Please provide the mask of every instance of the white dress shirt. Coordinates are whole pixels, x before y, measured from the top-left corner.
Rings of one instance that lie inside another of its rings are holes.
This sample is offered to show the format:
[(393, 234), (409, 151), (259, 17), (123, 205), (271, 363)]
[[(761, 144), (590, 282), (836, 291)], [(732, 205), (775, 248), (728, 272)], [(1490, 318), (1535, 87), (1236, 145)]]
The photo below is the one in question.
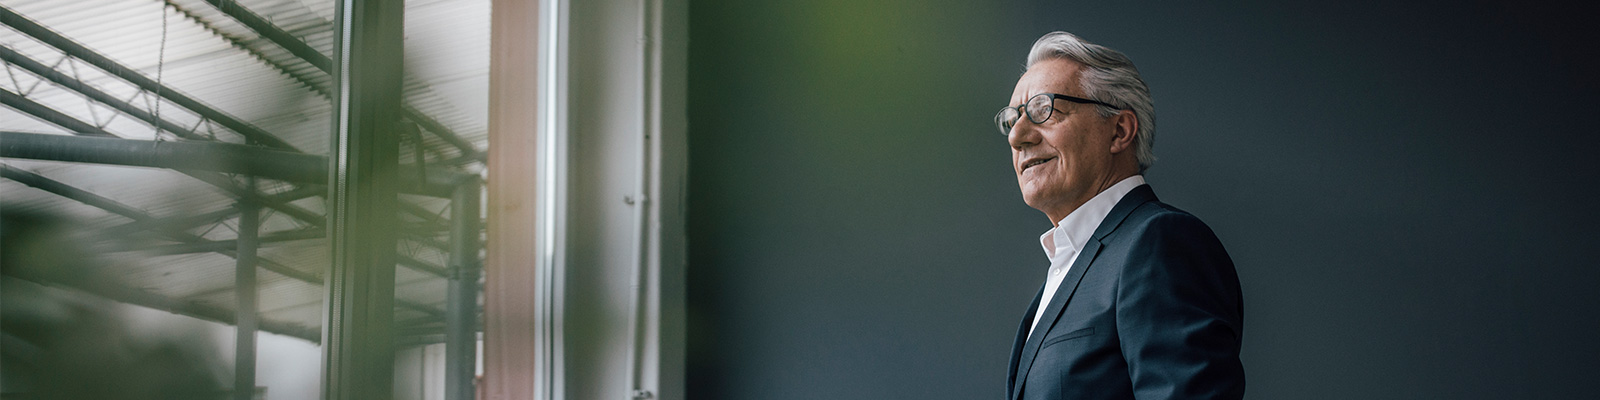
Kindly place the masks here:
[(1123, 180), (1101, 192), (1073, 211), (1040, 237), (1041, 243), (1050, 262), (1044, 290), (1036, 311), (1029, 333), (1030, 338), (1067, 273), (1088, 240), (1113, 208), (1127, 193), (1146, 183), (1142, 175), (1134, 175)]

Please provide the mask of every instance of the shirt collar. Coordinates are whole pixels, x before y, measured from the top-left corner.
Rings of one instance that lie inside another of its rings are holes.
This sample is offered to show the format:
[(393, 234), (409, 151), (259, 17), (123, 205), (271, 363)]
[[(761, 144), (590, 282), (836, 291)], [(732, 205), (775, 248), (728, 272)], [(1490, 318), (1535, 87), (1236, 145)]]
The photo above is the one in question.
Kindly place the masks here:
[(1134, 175), (1123, 180), (1101, 192), (1076, 209), (1043, 234), (1040, 239), (1046, 255), (1054, 262), (1056, 258), (1076, 254), (1084, 245), (1111, 210), (1127, 193), (1146, 183), (1142, 175)]

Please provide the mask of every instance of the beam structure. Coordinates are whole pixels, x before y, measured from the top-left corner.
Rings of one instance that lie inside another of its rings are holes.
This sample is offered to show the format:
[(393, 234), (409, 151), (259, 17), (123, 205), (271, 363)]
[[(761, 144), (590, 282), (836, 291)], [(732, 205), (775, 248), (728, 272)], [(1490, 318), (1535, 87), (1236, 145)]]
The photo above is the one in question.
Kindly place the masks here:
[[(238, 247), (243, 237), (241, 233), (240, 239), (226, 240), (202, 241), (167, 245), (143, 246), (136, 248), (117, 248), (116, 251), (136, 251), (143, 254), (159, 256), (200, 253), (208, 253)], [(325, 229), (313, 228), (279, 232), (270, 235), (260, 236), (255, 240), (258, 247), (263, 244), (282, 242), (326, 238)], [(241, 214), (240, 225), (243, 225), (245, 215)]]
[[(53, 158), (67, 158), (80, 156), (66, 150), (66, 141), (71, 139), (106, 140), (123, 140), (97, 126), (82, 121), (4, 89), (0, 89), (0, 103), (72, 132), (76, 137), (57, 135), (45, 135), (14, 132), (0, 132), (0, 157), (44, 159), (47, 155), (56, 154)], [(213, 174), (179, 170), (184, 173), (218, 187), (237, 197), (258, 201), (264, 201), (257, 192), (240, 190), (229, 178)], [(298, 207), (282, 203), (264, 203), (276, 210), (319, 226), (323, 224), (321, 218), (310, 212)], [(146, 141), (152, 148), (164, 142)], [(29, 151), (38, 151), (40, 156), (29, 156)], [(123, 155), (127, 158), (136, 158), (140, 155)], [(8, 12), (4, 7), (0, 7), (0, 12)], [(0, 13), (0, 18), (8, 14)], [(116, 143), (112, 142), (94, 142), (99, 143)]]
[[(45, 145), (36, 146), (30, 139), (58, 140), (63, 139), (122, 140), (96, 126), (83, 122), (20, 96), (0, 98), (6, 105), (39, 117), (67, 130), (76, 132), (78, 136), (46, 135), (9, 132), (0, 132), (0, 157), (29, 158), (24, 156), (31, 149), (48, 153), (53, 147)], [(148, 222), (155, 219), (138, 210), (97, 195), (0, 163), (4, 167), (5, 177), (70, 198), (76, 197), (81, 202), (119, 214), (139, 222)], [(253, 190), (242, 190), (229, 178), (209, 172), (179, 171), (223, 189), (237, 198), (269, 206), (285, 214), (319, 226), (325, 225), (323, 218), (301, 208), (281, 202), (276, 202), (260, 195)], [(274, 262), (260, 260), (263, 267), (287, 276), (312, 275)], [(197, 242), (205, 239), (179, 231), (166, 231), (160, 233), (181, 242)], [(235, 258), (234, 250), (230, 249), (219, 253)], [(63, 157), (71, 157), (71, 151), (63, 153)], [(11, 92), (0, 89), (4, 93)]]
[[(198, 140), (212, 140), (187, 128), (156, 117), (152, 114), (5, 47), (0, 47), (0, 58), (64, 87), (130, 115), (149, 124), (171, 132), (181, 137)], [(145, 157), (155, 160), (167, 160), (216, 164), (228, 164), (240, 162), (233, 157), (266, 158), (249, 160), (243, 164), (267, 163), (268, 171), (300, 171), (307, 161), (311, 161), (311, 165), (321, 165), (312, 160), (294, 160), (296, 153), (275, 152), (289, 156), (281, 156), (269, 151), (239, 150), (234, 147), (226, 147), (216, 151), (198, 152), (192, 149), (181, 151), (173, 147), (193, 146), (191, 143), (174, 142), (163, 147), (161, 143), (149, 142), (151, 149), (141, 152), (123, 152), (122, 157)], [(35, 115), (49, 115), (44, 118), (59, 126), (79, 132), (79, 136), (113, 136), (99, 129), (90, 130), (88, 126), (46, 107), (35, 107), (23, 104), (27, 109), (18, 110)], [(281, 211), (318, 226), (322, 225), (322, 218), (309, 212), (287, 206), (287, 201), (270, 201), (266, 202)], [(73, 147), (42, 137), (41, 150), (53, 149), (77, 152), (86, 152), (93, 147)], [(195, 176), (200, 179), (216, 183), (224, 189), (244, 197), (255, 197), (255, 191), (241, 192), (230, 182), (225, 184), (213, 177)], [(24, 98), (14, 100), (7, 98), (7, 105), (14, 101), (21, 103), (33, 103)], [(314, 180), (306, 183), (319, 185), (324, 182)], [(171, 156), (186, 156), (177, 159)], [(273, 166), (272, 161), (281, 161)], [(14, 156), (20, 158), (33, 158), (22, 156)]]
[[(0, 176), (62, 197), (134, 220), (136, 222), (157, 220), (136, 208), (82, 189), (0, 162)], [(216, 249), (212, 252), (230, 257), (237, 258), (236, 241), (208, 241), (198, 236), (186, 233), (179, 229), (153, 229), (169, 239), (191, 244), (203, 244)], [(264, 258), (256, 257), (255, 261), (261, 268), (298, 281), (318, 286), (324, 285), (324, 278), (316, 273), (303, 271)], [(396, 299), (396, 307), (422, 312), (439, 321), (443, 320), (445, 312), (423, 304)], [(414, 263), (427, 266), (427, 273), (442, 276), (446, 274), (445, 268), (412, 259)], [(212, 245), (219, 242), (224, 243), (235, 243), (235, 247)], [(294, 234), (308, 234), (307, 231), (298, 231)], [(231, 324), (233, 320), (230, 316), (226, 322)], [(202, 297), (212, 293), (203, 293), (197, 296)], [(319, 341), (315, 338), (307, 340)]]
[[(147, 221), (136, 221), (108, 228), (99, 232), (100, 236), (106, 238), (114, 238), (137, 232), (149, 230), (184, 230), (221, 221), (239, 213), (239, 209), (235, 206), (195, 215), (183, 215), (163, 217)], [(268, 195), (264, 197), (274, 203), (288, 203), (309, 197), (320, 195), (325, 192), (325, 188), (309, 185), (287, 191)]]
[[(103, 296), (118, 301), (229, 324), (236, 323), (236, 314), (227, 310), (169, 298), (117, 285), (113, 282), (83, 281), (37, 276), (18, 276), (23, 279), (41, 283), (55, 283)], [(42, 190), (94, 207), (138, 221), (155, 219), (135, 208), (105, 197), (0, 162), (0, 176)], [(320, 342), (319, 333), (315, 330), (291, 324), (264, 322), (259, 327), (267, 331), (305, 339), (312, 342)], [(321, 281), (320, 277), (260, 258), (255, 258), (258, 265), (267, 270), (293, 279)], [(164, 236), (181, 241), (204, 241), (200, 237), (178, 231), (160, 231)], [(215, 252), (238, 259), (235, 249), (226, 249)]]
[[(8, 47), (0, 47), (0, 59), (18, 66), (63, 87), (76, 92), (154, 126), (173, 133), (184, 138), (199, 140), (212, 140), (188, 128), (156, 117), (152, 114), (129, 103), (110, 95), (46, 65), (16, 52)], [(408, 203), (401, 202), (402, 210), (436, 222), (444, 230), (447, 225), (436, 216), (425, 212), (417, 213), (420, 208)], [(438, 126), (437, 122), (422, 116), (424, 120), (418, 125), (429, 126)], [(45, 106), (30, 107), (43, 112), (54, 112)], [(449, 250), (441, 245), (436, 247), (442, 251)], [(15, 101), (27, 100), (19, 95)], [(324, 182), (315, 182), (320, 186)], [(482, 158), (481, 152), (477, 157)]]
[[(447, 337), (442, 333), (437, 333), (437, 329), (431, 331), (419, 329), (409, 330), (404, 334), (397, 336), (395, 343), (397, 348), (420, 346), (432, 344), (444, 343)], [(484, 337), (480, 332), (476, 337), (477, 340), (483, 341)]]
[[(137, 222), (152, 219), (146, 214), (140, 210), (116, 201), (16, 167), (6, 164), (0, 163), (0, 177), (8, 179), (87, 205), (131, 219)], [(178, 240), (188, 239), (182, 232), (174, 231), (161, 231), (160, 233)]]
[(209, 4), (253, 31), (276, 44), (325, 73), (332, 71), (332, 61), (324, 54), (300, 40), (295, 36), (275, 26), (267, 19), (251, 11), (234, 1), (230, 0), (204, 0)]
[[(72, 56), (131, 83), (144, 90), (162, 94), (162, 97), (237, 132), (254, 142), (278, 149), (300, 151), (289, 144), (259, 128), (211, 107), (139, 74), (138, 70), (130, 69), (65, 37), (0, 5), (0, 22)], [(41, 65), (9, 50), (5, 61), (11, 61), (40, 76), (83, 94), (165, 130), (176, 127), (173, 133), (186, 138), (195, 138), (198, 134), (147, 114), (136, 108), (74, 80), (64, 80), (64, 74), (39, 74)], [(236, 197), (261, 203), (288, 216), (308, 222), (314, 226), (324, 226), (323, 217), (284, 202), (268, 202), (253, 190), (241, 190), (232, 180), (213, 174), (182, 171), (190, 176), (220, 187)], [(81, 136), (115, 136), (99, 128), (38, 104), (20, 96), (0, 95), (6, 105), (40, 118)], [(0, 144), (10, 144), (10, 138)], [(323, 184), (322, 180), (311, 184)], [(16, 155), (10, 157), (27, 158)]]
[[(0, 176), (77, 202), (97, 208), (131, 219), (136, 222), (154, 220), (155, 218), (135, 208), (85, 190), (6, 164), (0, 163)], [(301, 271), (267, 259), (257, 258), (257, 262), (262, 268), (297, 280), (320, 283), (323, 279), (314, 273)], [(170, 239), (185, 243), (204, 242), (204, 238), (175, 229), (162, 229), (155, 232)], [(230, 257), (237, 257), (233, 248), (223, 248), (214, 252)]]
[(51, 67), (16, 52), (8, 47), (0, 46), (0, 59), (24, 69), (51, 82), (113, 108), (146, 123), (184, 138), (198, 140), (210, 140), (210, 138), (194, 132), (187, 127), (156, 118), (153, 114), (115, 97)]
[(4, 6), (0, 6), (0, 22), (24, 34), (58, 49), (70, 56), (86, 62), (104, 71), (127, 81), (144, 90), (155, 93), (168, 100), (232, 130), (257, 143), (278, 149), (300, 151), (287, 142), (235, 117), (210, 107), (171, 88), (164, 87), (157, 82), (139, 73), (136, 69), (128, 68), (19, 14)]
[[(297, 152), (293, 147), (260, 129), (205, 105), (169, 88), (162, 87), (147, 78), (24, 18), (7, 8), (0, 6), (0, 22), (134, 84), (144, 90), (162, 93), (163, 97), (242, 134), (249, 140)], [(210, 139), (181, 126), (159, 119), (148, 113), (6, 48), (0, 48), (0, 56), (44, 78), (181, 137), (198, 140)], [(213, 242), (190, 236), (184, 237), (181, 231), (195, 224), (203, 224), (232, 214), (237, 208), (221, 210), (202, 216), (207, 218), (183, 218), (178, 226), (163, 225), (167, 220), (144, 215), (139, 211), (124, 207), (123, 213), (136, 220), (119, 228), (130, 232), (148, 229), (158, 230), (196, 247), (224, 247), (228, 243), (243, 246), (244, 240)], [(240, 189), (232, 180), (224, 177), (212, 175), (201, 179), (223, 188), (244, 201), (257, 201), (276, 208), (286, 206), (288, 202), (317, 194), (323, 189), (303, 186), (288, 193), (263, 198), (252, 189)], [(41, 118), (84, 135), (113, 136), (97, 127), (80, 123), (74, 124), (75, 119), (30, 101), (22, 96), (7, 92), (7, 104), (33, 115), (45, 114), (56, 118)], [(435, 121), (408, 107), (401, 107), (406, 117), (426, 127), (446, 141), (462, 149), (464, 155), (460, 157), (483, 161), (486, 157), (461, 140)], [(262, 267), (295, 279), (311, 283), (320, 283), (321, 277), (264, 260), (259, 260)], [(399, 263), (442, 277), (448, 272), (445, 268), (402, 256)], [(321, 227), (323, 220), (314, 214), (290, 206), (278, 211)], [(442, 313), (429, 307), (402, 301), (397, 306), (413, 309), (437, 316)], [(442, 174), (429, 171), (426, 176), (447, 176), (447, 181), (456, 181), (462, 175), (446, 171)], [(448, 191), (440, 189), (453, 185), (446, 183), (432, 186), (433, 191), (418, 194), (436, 195)], [(160, 163), (162, 159), (176, 158), (169, 155), (143, 159), (150, 163)], [(265, 238), (287, 240), (300, 235), (310, 236), (308, 232), (291, 232), (290, 237)], [(236, 248), (216, 252), (235, 257), (239, 256)], [(261, 175), (284, 174), (303, 171), (291, 167), (287, 172), (269, 172)], [(293, 153), (280, 152), (267, 158), (274, 160)], [(420, 242), (442, 248), (439, 243), (425, 240)], [(16, 140), (0, 140), (0, 143), (12, 144)], [(21, 170), (5, 166), (13, 172)], [(169, 144), (185, 142), (164, 142)]]
[(117, 137), (96, 126), (80, 121), (73, 117), (55, 110), (4, 88), (0, 88), (0, 103), (6, 106), (35, 117), (45, 122), (77, 132), (76, 134), (82, 136), (91, 136), (113, 138)]
[(462, 153), (458, 158), (470, 161), (482, 162), (485, 158), (485, 153), (479, 150), (471, 143), (462, 138), (447, 127), (431, 117), (408, 105), (402, 105), (402, 110), (407, 120), (415, 123), (425, 131), (432, 133), (437, 137), (457, 148)]
[(427, 273), (434, 276), (444, 278), (448, 278), (449, 274), (447, 267), (440, 266), (403, 255), (396, 255), (398, 264), (412, 269), (416, 271)]
[[(55, 193), (61, 194), (65, 197), (133, 219), (135, 223), (142, 222), (149, 223), (153, 218), (136, 209), (123, 205), (114, 201), (8, 165), (0, 164), (5, 170), (5, 177)], [(170, 248), (162, 247), (149, 249), (158, 253), (166, 252), (170, 254), (201, 252), (211, 252), (226, 253), (231, 246), (225, 244), (237, 241), (211, 241), (178, 231), (167, 231), (168, 236), (183, 243)], [(397, 264), (421, 272), (443, 278), (449, 275), (447, 268), (407, 256), (399, 255)], [(301, 240), (322, 237), (320, 230), (303, 230), (271, 238), (271, 241)], [(0, 149), (12, 143), (6, 136), (0, 135)], [(321, 279), (317, 278), (315, 282), (321, 284)]]
[[(36, 275), (26, 271), (7, 269), (6, 274), (15, 278), (43, 285), (63, 287), (91, 294), (119, 302), (225, 324), (232, 325), (236, 323), (236, 316), (233, 311), (209, 305), (179, 300), (128, 287), (107, 279), (64, 279), (60, 277), (48, 277)], [(320, 334), (317, 329), (294, 324), (270, 321), (262, 321), (260, 330), (298, 338), (314, 343), (320, 343)]]
[[(171, 132), (181, 137), (200, 140), (212, 140), (187, 128), (158, 118), (143, 110), (5, 47), (0, 47), (0, 58), (64, 87), (77, 92), (152, 125)], [(110, 133), (22, 97), (8, 92), (0, 96), (6, 105), (35, 116), (74, 132), (79, 136), (93, 136), (116, 137)], [(317, 226), (321, 226), (325, 223), (321, 217), (297, 207), (290, 206), (284, 201), (265, 201), (263, 203), (286, 214)], [(208, 175), (189, 174), (194, 177), (215, 185), (239, 197), (250, 198), (258, 197), (255, 191), (241, 192), (231, 181)], [(240, 155), (225, 149), (203, 160), (212, 164), (231, 163), (236, 161), (226, 158)], [(141, 155), (158, 160), (169, 159), (162, 154), (125, 154), (124, 157), (137, 157)], [(87, 149), (43, 146), (40, 150), (66, 150), (87, 151)], [(83, 55), (95, 59), (105, 59), (101, 55), (82, 48)], [(222, 114), (199, 103), (194, 103), (207, 110), (197, 110), (202, 114)], [(57, 34), (51, 39), (81, 47)], [(26, 23), (32, 23), (17, 16), (6, 20), (8, 26), (14, 20)], [(65, 145), (47, 138), (43, 144)], [(153, 149), (160, 149), (160, 143), (150, 142)], [(321, 185), (324, 181), (312, 181), (307, 183)], [(35, 158), (15, 154), (15, 158)], [(185, 145), (170, 144), (167, 148)], [(0, 12), (10, 12), (0, 7)], [(68, 154), (56, 157), (72, 157)], [(168, 92), (172, 89), (160, 87)], [(184, 154), (193, 157), (201, 155)], [(115, 66), (120, 66), (105, 60)]]
[[(16, 132), (0, 132), (0, 157), (183, 169), (188, 168), (221, 168), (227, 172), (248, 174), (254, 171), (268, 171), (268, 177), (293, 177), (306, 174), (294, 168), (305, 169), (304, 163), (326, 163), (326, 158), (299, 153), (291, 153), (248, 146), (210, 142), (156, 142), (109, 138), (37, 134)], [(239, 198), (268, 205), (286, 214), (320, 227), (324, 225), (324, 218), (308, 211), (236, 186), (228, 178), (189, 171), (185, 173), (228, 190)], [(399, 256), (397, 264), (438, 277), (448, 277), (447, 268), (406, 256)], [(427, 174), (436, 180), (423, 191), (434, 194), (453, 189), (456, 179), (466, 179), (450, 171), (438, 171)], [(62, 128), (82, 130), (107, 135), (111, 135), (91, 125), (63, 115), (60, 119)], [(152, 223), (152, 218), (135, 209), (126, 207), (113, 212), (134, 218), (136, 223)], [(187, 243), (209, 242), (194, 236), (183, 236), (177, 240)], [(205, 162), (207, 155), (234, 154), (220, 158), (215, 162)], [(283, 164), (283, 160), (275, 157), (290, 157), (294, 164)], [(253, 162), (260, 162), (266, 165), (249, 165)], [(15, 171), (27, 172), (6, 166)]]
[[(209, 4), (253, 31), (309, 64), (326, 73), (333, 73), (333, 65), (329, 58), (314, 48), (233, 0), (204, 0)], [(484, 153), (442, 124), (418, 110), (408, 105), (401, 105), (402, 116), (461, 151), (462, 157), (467, 160), (482, 160)]]

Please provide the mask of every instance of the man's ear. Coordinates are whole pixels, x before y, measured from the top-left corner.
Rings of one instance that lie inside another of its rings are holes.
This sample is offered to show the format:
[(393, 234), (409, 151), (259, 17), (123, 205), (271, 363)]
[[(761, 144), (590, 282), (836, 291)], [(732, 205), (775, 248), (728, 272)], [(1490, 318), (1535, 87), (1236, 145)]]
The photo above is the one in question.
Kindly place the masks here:
[(1122, 110), (1116, 115), (1112, 117), (1114, 125), (1113, 135), (1110, 151), (1114, 154), (1118, 154), (1131, 148), (1138, 131), (1138, 120), (1134, 112), (1129, 110)]

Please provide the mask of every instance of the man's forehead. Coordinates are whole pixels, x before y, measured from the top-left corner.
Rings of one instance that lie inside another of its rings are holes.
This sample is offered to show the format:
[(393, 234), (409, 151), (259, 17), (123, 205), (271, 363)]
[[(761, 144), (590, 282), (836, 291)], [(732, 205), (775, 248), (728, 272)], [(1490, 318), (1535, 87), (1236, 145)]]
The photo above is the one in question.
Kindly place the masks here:
[(1077, 79), (1079, 64), (1067, 59), (1048, 59), (1037, 62), (1028, 69), (1019, 80), (1012, 97), (1015, 100), (1045, 92), (1074, 95), (1079, 91), (1073, 88)]

